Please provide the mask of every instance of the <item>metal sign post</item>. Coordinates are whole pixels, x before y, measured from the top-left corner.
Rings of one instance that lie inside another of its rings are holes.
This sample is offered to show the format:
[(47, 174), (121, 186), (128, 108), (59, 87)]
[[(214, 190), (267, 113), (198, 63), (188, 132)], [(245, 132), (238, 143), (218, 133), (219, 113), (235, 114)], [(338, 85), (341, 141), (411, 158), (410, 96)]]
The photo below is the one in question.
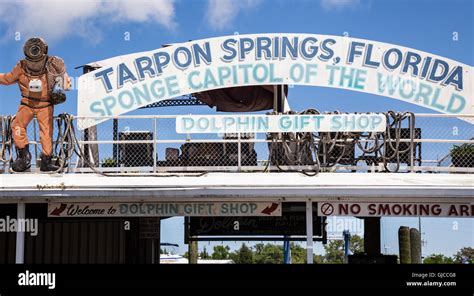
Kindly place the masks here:
[[(25, 232), (23, 231), (17, 231), (16, 234), (16, 256), (15, 263), (18, 264), (23, 264), (24, 262), (24, 252), (25, 236)], [(18, 203), (17, 206), (17, 222), (22, 221), (22, 219), (25, 219), (25, 203)]]
[(306, 233), (307, 239), (307, 264), (313, 264), (313, 222), (312, 224), (313, 218), (313, 208), (311, 199), (306, 202), (306, 227), (307, 235)]

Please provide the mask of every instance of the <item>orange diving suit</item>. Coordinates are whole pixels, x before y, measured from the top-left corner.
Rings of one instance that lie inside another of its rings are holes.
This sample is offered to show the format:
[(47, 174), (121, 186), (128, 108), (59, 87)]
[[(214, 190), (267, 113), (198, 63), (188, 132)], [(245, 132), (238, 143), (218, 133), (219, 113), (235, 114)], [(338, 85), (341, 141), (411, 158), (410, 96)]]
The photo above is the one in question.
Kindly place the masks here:
[(40, 138), (42, 149), (40, 171), (55, 171), (59, 168), (52, 164), (51, 160), (53, 149), (52, 143), (53, 131), (53, 120), (54, 104), (64, 102), (65, 98), (64, 92), (59, 92), (59, 99), (57, 89), (61, 90), (66, 90), (70, 88), (70, 80), (65, 70), (64, 64), (60, 58), (47, 55), (48, 47), (42, 38), (31, 38), (25, 43), (24, 48), (25, 58), (19, 62), (10, 73), (0, 73), (0, 84), (7, 85), (18, 83), (22, 95), (21, 104), (12, 123), (12, 132), (13, 138), (17, 151), (17, 158), (11, 166), (12, 170), (17, 172), (21, 172), (30, 168), (31, 155), (29, 151), (27, 131), (26, 130), (28, 125), (35, 116), (36, 116), (40, 130)]

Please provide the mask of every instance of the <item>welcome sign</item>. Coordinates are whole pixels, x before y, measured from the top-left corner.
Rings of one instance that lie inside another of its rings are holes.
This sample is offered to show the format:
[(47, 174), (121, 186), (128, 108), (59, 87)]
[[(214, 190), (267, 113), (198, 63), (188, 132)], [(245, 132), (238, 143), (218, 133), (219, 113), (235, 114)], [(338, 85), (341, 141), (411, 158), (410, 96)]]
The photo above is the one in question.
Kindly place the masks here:
[(329, 115), (322, 114), (314, 115), (200, 115), (178, 116), (176, 119), (176, 133), (249, 133), (288, 132), (384, 132), (386, 128), (386, 118), (384, 114), (351, 114)]
[[(448, 114), (473, 114), (473, 67), (450, 59), (413, 49), (385, 43), (347, 37), (309, 34), (256, 34), (228, 36), (192, 41), (150, 51), (121, 56), (97, 62), (102, 67), (79, 78), (78, 117), (93, 117), (116, 116), (155, 102), (183, 95), (220, 88), (257, 85), (275, 85), (284, 84), (307, 85), (338, 88), (368, 93), (397, 99)], [(79, 119), (79, 128), (84, 129), (107, 119)]]
[(162, 202), (156, 203), (151, 203), (48, 203), (48, 217), (158, 217), (181, 216), (282, 216), (281, 202), (194, 202), (184, 203)]

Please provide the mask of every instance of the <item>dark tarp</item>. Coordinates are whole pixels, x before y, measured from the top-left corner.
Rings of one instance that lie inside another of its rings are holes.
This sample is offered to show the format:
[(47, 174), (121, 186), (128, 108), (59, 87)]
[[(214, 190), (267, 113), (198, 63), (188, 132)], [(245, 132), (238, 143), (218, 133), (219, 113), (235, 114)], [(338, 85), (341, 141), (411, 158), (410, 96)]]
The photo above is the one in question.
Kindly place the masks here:
[[(194, 93), (193, 96), (211, 107), (216, 106), (217, 111), (228, 112), (249, 112), (273, 109), (274, 95), (274, 85), (265, 85), (263, 86), (250, 86), (225, 88), (207, 91), (206, 92)], [(288, 88), (285, 84), (284, 91), (285, 89), (285, 97), (288, 93)]]

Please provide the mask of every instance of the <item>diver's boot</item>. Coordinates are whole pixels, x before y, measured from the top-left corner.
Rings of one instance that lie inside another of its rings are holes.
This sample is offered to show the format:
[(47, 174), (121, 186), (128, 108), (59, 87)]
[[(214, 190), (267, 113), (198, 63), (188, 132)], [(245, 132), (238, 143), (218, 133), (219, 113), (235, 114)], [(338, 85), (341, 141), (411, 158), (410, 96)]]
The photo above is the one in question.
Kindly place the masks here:
[(13, 171), (18, 172), (23, 172), (27, 170), (31, 167), (31, 155), (29, 151), (29, 147), (27, 144), (24, 148), (20, 149), (17, 148), (17, 156), (16, 160), (12, 163), (11, 168)]
[(56, 171), (60, 168), (52, 163), (51, 160), (52, 160), (52, 156), (50, 155), (46, 155), (42, 154), (41, 157), (41, 162), (40, 171), (47, 172)]

